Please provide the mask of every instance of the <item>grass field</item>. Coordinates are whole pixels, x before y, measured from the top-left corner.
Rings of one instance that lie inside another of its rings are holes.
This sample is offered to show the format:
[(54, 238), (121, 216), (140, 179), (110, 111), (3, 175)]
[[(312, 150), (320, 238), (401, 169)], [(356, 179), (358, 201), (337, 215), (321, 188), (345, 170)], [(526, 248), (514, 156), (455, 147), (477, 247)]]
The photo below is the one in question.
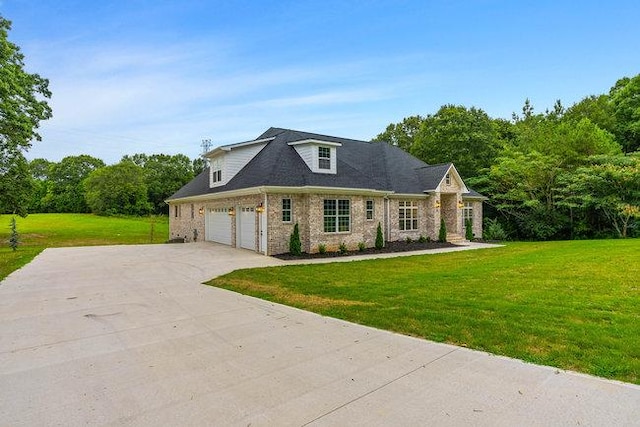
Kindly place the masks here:
[(8, 244), (11, 229), (10, 228), (11, 215), (0, 215), (0, 277), (0, 281), (13, 271), (28, 263), (45, 248), (52, 247), (106, 245), (158, 243), (165, 242), (168, 238), (168, 217), (101, 217), (89, 214), (32, 214), (24, 218), (16, 217), (17, 229), (20, 236), (20, 245), (17, 251), (12, 251)]
[(623, 240), (575, 241), (535, 243), (510, 243), (504, 248), (345, 263), (290, 266), (237, 271), (211, 281), (212, 285), (358, 323), (437, 341), (446, 342), (538, 363), (640, 384), (640, 239)]

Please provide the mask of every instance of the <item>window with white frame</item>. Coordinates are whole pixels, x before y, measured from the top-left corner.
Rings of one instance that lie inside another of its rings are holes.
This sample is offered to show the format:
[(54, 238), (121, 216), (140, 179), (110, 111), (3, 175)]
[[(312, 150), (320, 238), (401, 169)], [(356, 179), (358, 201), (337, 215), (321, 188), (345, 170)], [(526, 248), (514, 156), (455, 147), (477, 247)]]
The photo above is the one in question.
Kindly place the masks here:
[(211, 160), (212, 180), (213, 183), (221, 182), (222, 180), (222, 163), (223, 163), (221, 158), (216, 158)]
[(418, 230), (418, 203), (415, 201), (399, 201), (399, 229), (403, 231), (414, 230)]
[(282, 199), (282, 221), (285, 222), (291, 222), (292, 220), (292, 200), (289, 198), (286, 198)]
[(350, 232), (350, 200), (346, 199), (324, 199), (324, 233), (346, 232)]
[(366, 200), (366, 219), (369, 220), (373, 220), (374, 218), (374, 204), (373, 200)]
[(331, 169), (331, 149), (328, 147), (318, 147), (318, 168), (321, 169), (327, 169), (327, 170)]
[(463, 213), (463, 221), (466, 227), (467, 221), (468, 220), (472, 226), (473, 224), (473, 204), (470, 202), (464, 202)]

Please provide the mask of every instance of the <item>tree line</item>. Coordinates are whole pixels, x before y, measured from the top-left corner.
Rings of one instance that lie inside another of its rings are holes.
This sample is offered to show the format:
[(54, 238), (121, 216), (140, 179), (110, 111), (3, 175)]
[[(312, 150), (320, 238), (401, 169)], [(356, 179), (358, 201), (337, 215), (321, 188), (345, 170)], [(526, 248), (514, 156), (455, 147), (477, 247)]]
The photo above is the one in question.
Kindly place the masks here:
[(430, 164), (453, 162), (469, 186), (490, 198), (485, 205), (485, 216), (492, 225), (498, 224), (511, 238), (540, 240), (640, 236), (640, 75), (619, 79), (607, 94), (588, 96), (566, 109), (558, 99), (552, 109), (537, 114), (527, 99), (520, 114), (514, 113), (510, 120), (491, 117), (480, 108), (445, 104), (434, 114), (411, 116), (390, 125), (374, 139), (396, 145)]
[(25, 188), (30, 189), (25, 210), (29, 213), (44, 213), (48, 212), (65, 213), (93, 213), (101, 215), (129, 215), (168, 214), (168, 207), (164, 201), (171, 195), (204, 169), (205, 165), (203, 158), (192, 160), (182, 154), (173, 155), (159, 154), (136, 154), (124, 156), (117, 164), (107, 165), (100, 159), (87, 155), (69, 156), (64, 158), (59, 162), (51, 162), (45, 159), (35, 159), (27, 163), (31, 173), (30, 182)]

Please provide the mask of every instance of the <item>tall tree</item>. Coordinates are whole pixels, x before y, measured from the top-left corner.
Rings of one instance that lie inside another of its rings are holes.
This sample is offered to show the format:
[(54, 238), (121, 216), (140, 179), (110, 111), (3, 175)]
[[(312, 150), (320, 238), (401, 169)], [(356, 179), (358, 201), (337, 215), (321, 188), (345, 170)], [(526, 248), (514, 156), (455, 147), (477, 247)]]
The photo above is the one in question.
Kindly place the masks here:
[(482, 110), (474, 107), (468, 108), (463, 106), (445, 105), (440, 108), (436, 114), (427, 116), (424, 120), (420, 129), (416, 135), (415, 142), (411, 148), (411, 153), (427, 163), (434, 164), (452, 162), (464, 178), (477, 176), (481, 170), (491, 165), (501, 145), (499, 138), (498, 129), (490, 117)]
[(26, 215), (30, 197), (31, 179), (23, 152), (30, 147), (32, 141), (42, 139), (37, 132), (39, 122), (51, 118), (51, 110), (44, 98), (50, 98), (51, 94), (48, 88), (48, 81), (37, 74), (27, 73), (24, 69), (24, 58), (18, 46), (8, 40), (8, 33), (11, 28), (11, 22), (0, 16), (0, 160), (0, 189), (0, 212), (14, 212), (21, 215)]
[(68, 156), (64, 158), (58, 163), (52, 163), (49, 169), (47, 191), (43, 205), (48, 207), (49, 211), (64, 213), (84, 213), (89, 211), (84, 195), (83, 181), (88, 177), (90, 173), (97, 169), (105, 166), (105, 163), (100, 159), (87, 155), (80, 155), (76, 156)]
[(50, 168), (53, 163), (43, 158), (37, 158), (29, 161), (29, 167), (33, 181), (33, 185), (34, 185), (29, 204), (28, 209), (30, 213), (36, 213), (47, 212), (49, 211), (45, 203), (48, 185), (48, 180)]
[(383, 141), (409, 152), (415, 141), (415, 137), (423, 123), (425, 118), (419, 115), (404, 118), (402, 122), (388, 125), (384, 132), (377, 135), (374, 139), (374, 141)]
[(190, 159), (186, 156), (182, 154), (173, 155), (157, 154), (152, 155), (140, 154), (135, 154), (132, 156), (124, 156), (122, 161), (130, 161), (142, 167), (144, 174), (144, 178), (147, 188), (149, 201), (152, 205), (155, 213), (168, 213), (168, 206), (164, 201), (171, 195), (194, 177), (193, 165)]
[(610, 91), (610, 96), (611, 106), (615, 120), (614, 132), (619, 142), (627, 153), (640, 150), (640, 74), (632, 78), (626, 77), (618, 81)]
[(640, 153), (631, 155), (605, 156), (595, 156), (589, 159), (591, 164), (579, 168), (574, 172), (563, 176), (559, 183), (559, 189), (562, 199), (561, 203), (571, 208), (577, 208), (585, 212), (591, 210), (602, 216), (607, 224), (614, 229), (619, 237), (627, 237), (629, 228), (633, 221), (640, 219)]
[(96, 169), (87, 177), (84, 183), (86, 201), (92, 212), (99, 215), (114, 215), (118, 214), (133, 215), (142, 215), (150, 213), (151, 207), (147, 199), (147, 189), (142, 168), (130, 161), (124, 161), (117, 164)]

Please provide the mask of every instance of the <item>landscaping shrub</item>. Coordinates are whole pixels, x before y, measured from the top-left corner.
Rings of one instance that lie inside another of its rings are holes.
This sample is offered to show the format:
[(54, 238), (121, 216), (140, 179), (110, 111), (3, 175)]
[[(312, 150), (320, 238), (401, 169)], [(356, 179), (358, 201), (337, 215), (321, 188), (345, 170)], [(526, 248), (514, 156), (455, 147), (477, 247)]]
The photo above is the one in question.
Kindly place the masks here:
[(326, 252), (326, 245), (324, 244), (319, 244), (318, 247), (318, 253), (323, 254), (327, 253)]
[(508, 236), (507, 234), (499, 222), (495, 219), (489, 218), (485, 218), (484, 235), (484, 240), (507, 240)]
[(474, 239), (473, 229), (472, 227), (472, 223), (470, 219), (466, 219), (465, 222), (465, 239), (470, 241)]
[(366, 249), (366, 246), (364, 242), (359, 242), (358, 245), (358, 249), (361, 253), (362, 252)]
[(441, 218), (440, 225), (438, 241), (444, 244), (447, 240), (447, 233), (446, 224), (444, 218)]
[(290, 238), (289, 248), (289, 252), (293, 255), (297, 255), (298, 256), (302, 254), (301, 242), (300, 240), (298, 223), (296, 223), (293, 231)]
[(384, 240), (381, 228), (381, 224), (379, 223), (377, 227), (375, 246), (376, 249), (382, 249), (384, 246)]
[(418, 239), (419, 244), (420, 243), (424, 243), (428, 241), (427, 238), (422, 235), (420, 235)]
[(10, 224), (11, 233), (10, 236), (9, 241), (9, 245), (13, 251), (16, 251), (18, 247), (19, 243), (19, 235), (17, 231), (17, 228), (16, 221), (15, 217), (12, 217)]
[(346, 244), (343, 242), (341, 242), (339, 246), (339, 253), (342, 254), (346, 254), (348, 250)]

